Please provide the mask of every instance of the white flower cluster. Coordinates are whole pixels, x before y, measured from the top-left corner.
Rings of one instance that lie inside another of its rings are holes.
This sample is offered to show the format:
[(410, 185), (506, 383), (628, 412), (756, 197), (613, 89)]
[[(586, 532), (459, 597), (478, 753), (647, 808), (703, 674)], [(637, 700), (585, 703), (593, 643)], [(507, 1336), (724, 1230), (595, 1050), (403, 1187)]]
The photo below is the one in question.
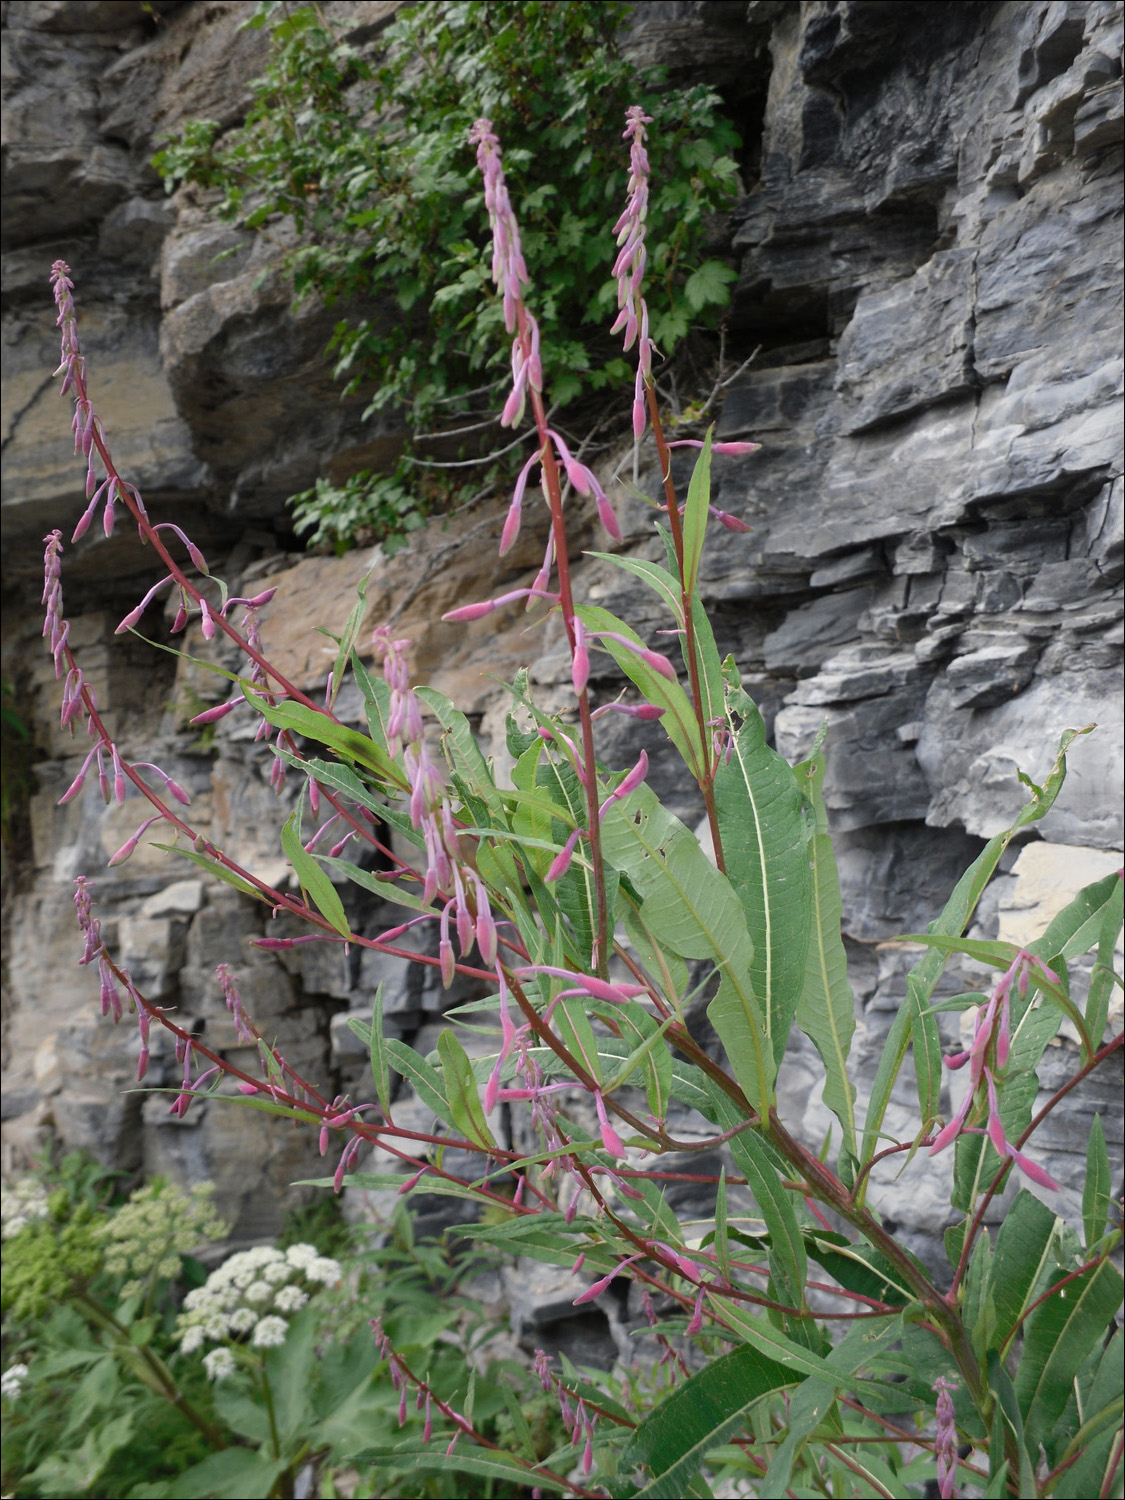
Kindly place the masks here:
[(31, 1222), (47, 1217), (49, 1210), (48, 1192), (35, 1176), (24, 1176), (12, 1183), (0, 1185), (0, 1234), (4, 1240), (12, 1238)]
[(266, 1349), (284, 1345), (288, 1324), (285, 1314), (298, 1313), (316, 1287), (338, 1284), (342, 1274), (338, 1261), (320, 1255), (312, 1245), (296, 1244), (283, 1251), (270, 1247), (257, 1247), (233, 1255), (212, 1273), (203, 1286), (187, 1293), (177, 1327), (182, 1353), (197, 1353), (208, 1341), (221, 1345), (204, 1356), (203, 1364), (210, 1379), (220, 1380), (233, 1373), (237, 1363), (229, 1345), (249, 1343), (253, 1348)]
[(133, 1193), (129, 1201), (98, 1231), (105, 1248), (105, 1268), (108, 1273), (130, 1276), (121, 1291), (124, 1296), (140, 1293), (145, 1278), (151, 1275), (170, 1280), (180, 1275), (181, 1256), (199, 1247), (203, 1242), (223, 1239), (230, 1228), (218, 1218), (213, 1205), (214, 1185), (200, 1182), (186, 1192), (158, 1178)]
[(12, 1365), (0, 1375), (0, 1395), (11, 1402), (19, 1397), (23, 1382), (28, 1374), (28, 1365), (21, 1363), (17, 1363)]

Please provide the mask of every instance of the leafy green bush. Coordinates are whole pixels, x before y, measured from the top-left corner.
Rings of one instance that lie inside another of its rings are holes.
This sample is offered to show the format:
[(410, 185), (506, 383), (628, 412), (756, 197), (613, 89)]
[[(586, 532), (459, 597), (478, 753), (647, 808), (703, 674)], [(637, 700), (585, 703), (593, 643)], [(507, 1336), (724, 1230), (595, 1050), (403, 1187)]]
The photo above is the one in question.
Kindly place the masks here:
[(638, 70), (623, 56), (619, 34), (631, 7), (615, 0), (435, 0), (401, 10), (383, 35), (381, 56), (371, 66), (308, 6), (259, 5), (247, 25), (269, 28), (272, 54), (243, 125), (223, 133), (214, 121), (191, 121), (154, 158), (170, 189), (183, 179), (220, 192), (216, 212), (231, 223), (267, 235), (282, 219), (293, 219), (301, 239), (280, 258), (299, 299), (314, 295), (347, 308), (332, 339), (337, 375), (370, 395), (368, 414), (393, 406), (409, 430), (406, 454), (392, 480), (359, 476), (338, 488), (323, 481), (293, 500), (312, 543), (343, 549), (360, 531), (400, 537), (423, 510), (416, 464), (444, 480), (428, 498), (437, 505), (464, 498), (509, 473), (490, 400), (503, 378), (501, 299), (490, 289), (490, 254), (467, 135), (475, 117), (488, 114), (505, 140), (509, 186), (534, 274), (547, 400), (556, 415), (595, 393), (615, 393), (629, 376), (619, 350), (605, 332), (615, 307), (613, 205), (625, 197), (626, 167), (619, 140), (625, 107), (638, 102), (659, 123), (647, 241), (650, 332), (664, 356), (671, 357), (695, 326), (712, 326), (736, 272), (709, 248), (709, 220), (735, 193), (737, 136), (711, 88), (670, 88), (661, 69)]
[[(227, 1232), (214, 1213), (206, 1183), (186, 1193), (156, 1178), (120, 1204), (106, 1202), (104, 1172), (72, 1155), (64, 1173), (53, 1168), (4, 1188), (4, 1493), (24, 1496), (245, 1497), (292, 1493), (295, 1473), (308, 1466), (326, 1497), (350, 1474), (357, 1495), (402, 1493), (413, 1464), (367, 1465), (364, 1475), (350, 1469), (348, 1457), (364, 1447), (392, 1445), (402, 1427), (416, 1442), (442, 1414), (441, 1402), (469, 1411), (501, 1448), (518, 1442), (516, 1410), (529, 1409), (545, 1453), (562, 1439), (556, 1408), (537, 1394), (527, 1368), (489, 1354), (498, 1325), (461, 1287), (482, 1262), (478, 1250), (452, 1254), (444, 1244), (416, 1243), (409, 1214), (400, 1204), (383, 1247), (362, 1248), (329, 1204), (303, 1215), (319, 1246), (286, 1235), (287, 1249), (260, 1246), (228, 1256), (211, 1273), (183, 1258), (190, 1248)], [(402, 1410), (400, 1386), (370, 1325), (373, 1319), (394, 1338), (395, 1355), (424, 1371), (433, 1393), (430, 1406)], [(474, 1495), (481, 1488), (437, 1474), (410, 1485), (410, 1494), (431, 1497)], [(322, 1253), (326, 1239), (340, 1259)], [(509, 1484), (491, 1494), (517, 1493)]]

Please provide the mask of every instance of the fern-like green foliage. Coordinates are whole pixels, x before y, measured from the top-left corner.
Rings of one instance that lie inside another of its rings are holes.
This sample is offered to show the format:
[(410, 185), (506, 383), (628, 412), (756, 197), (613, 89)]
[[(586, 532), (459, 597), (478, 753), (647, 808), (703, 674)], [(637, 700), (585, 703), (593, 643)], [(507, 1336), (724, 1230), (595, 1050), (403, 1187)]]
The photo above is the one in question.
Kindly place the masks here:
[[(298, 300), (314, 294), (344, 310), (330, 347), (347, 390), (369, 392), (368, 414), (394, 405), (406, 416), (408, 458), (479, 459), (480, 468), (433, 470), (454, 482), (423, 485), (413, 462), (399, 467), (421, 512), (506, 476), (491, 387), (501, 384), (507, 360), (500, 304), (490, 284), (487, 231), (468, 133), (476, 116), (490, 116), (504, 145), (507, 179), (535, 282), (529, 296), (540, 325), (547, 404), (559, 410), (630, 382), (618, 342), (607, 333), (616, 311), (613, 225), (625, 203), (628, 158), (620, 137), (626, 107), (637, 102), (654, 118), (646, 293), (657, 348), (670, 357), (694, 327), (707, 327), (726, 303), (735, 271), (708, 250), (709, 221), (735, 194), (737, 135), (709, 87), (670, 88), (660, 69), (637, 69), (623, 54), (620, 35), (630, 7), (615, 0), (434, 0), (401, 10), (381, 38), (381, 55), (371, 64), (322, 20), (316, 8), (259, 4), (247, 25), (270, 28), (271, 56), (243, 125), (223, 133), (212, 121), (188, 122), (154, 159), (170, 190), (181, 179), (222, 190), (216, 213), (244, 229), (263, 232), (291, 217), (301, 238), (284, 260)], [(302, 494), (300, 523), (319, 543), (338, 547), (363, 530), (402, 535), (400, 498), (379, 492), (374, 476), (351, 489)], [(448, 439), (437, 450), (422, 439), (433, 429)]]

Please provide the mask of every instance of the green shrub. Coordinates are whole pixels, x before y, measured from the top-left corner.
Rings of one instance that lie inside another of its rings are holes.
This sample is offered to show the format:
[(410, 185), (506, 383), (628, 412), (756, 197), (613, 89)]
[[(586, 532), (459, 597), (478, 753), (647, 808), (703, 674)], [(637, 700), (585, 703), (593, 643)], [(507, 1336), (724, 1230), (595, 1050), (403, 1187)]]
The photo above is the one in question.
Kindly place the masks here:
[[(271, 56), (243, 125), (223, 133), (214, 121), (189, 121), (154, 159), (169, 188), (184, 179), (218, 191), (217, 214), (244, 229), (268, 235), (283, 219), (293, 219), (301, 239), (279, 261), (299, 300), (315, 295), (344, 309), (330, 346), (346, 390), (369, 393), (368, 414), (394, 407), (407, 427), (406, 450), (393, 478), (358, 475), (339, 487), (322, 480), (292, 500), (311, 544), (342, 550), (358, 537), (402, 537), (428, 508), (466, 499), (511, 473), (511, 458), (497, 436), (492, 397), (504, 378), (501, 303), (490, 284), (490, 254), (467, 135), (475, 117), (489, 114), (504, 140), (511, 195), (521, 220), (526, 258), (533, 267), (547, 399), (558, 421), (585, 398), (609, 399), (630, 377), (615, 340), (604, 333), (615, 307), (613, 218), (625, 194), (626, 166), (619, 135), (626, 105), (639, 103), (657, 122), (649, 216), (647, 294), (653, 339), (670, 358), (695, 328), (713, 326), (736, 272), (710, 249), (709, 222), (735, 193), (737, 135), (708, 87), (671, 88), (660, 68), (637, 69), (622, 53), (621, 31), (631, 7), (613, 0), (435, 0), (401, 10), (384, 33), (379, 59), (371, 66), (308, 6), (259, 5), (247, 25), (270, 30)], [(419, 487), (419, 463), (432, 482), (425, 498)]]

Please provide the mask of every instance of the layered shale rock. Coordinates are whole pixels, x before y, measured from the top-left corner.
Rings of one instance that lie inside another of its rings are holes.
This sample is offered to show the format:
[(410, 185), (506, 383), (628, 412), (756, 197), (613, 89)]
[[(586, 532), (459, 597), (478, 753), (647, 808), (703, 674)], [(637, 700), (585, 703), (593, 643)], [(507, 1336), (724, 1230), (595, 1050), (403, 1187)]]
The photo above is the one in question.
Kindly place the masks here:
[[(895, 939), (931, 919), (963, 866), (1023, 803), (1019, 769), (1040, 780), (1064, 728), (1100, 725), (1072, 750), (1070, 778), (1053, 812), (1009, 857), (981, 909), (981, 931), (1025, 941), (1073, 891), (1118, 865), (1122, 846), (1121, 5), (1098, 0), (890, 5), (851, 0), (686, 0), (638, 8), (628, 46), (721, 88), (744, 136), (745, 190), (728, 227), (739, 276), (726, 337), (733, 366), (759, 352), (727, 392), (718, 435), (760, 441), (760, 454), (717, 467), (717, 503), (754, 528), (709, 549), (700, 578), (722, 651), (733, 651), (780, 750), (797, 759), (828, 720), (827, 803), (837, 836), (856, 1011), (859, 1082), (869, 1081), (917, 951)], [(149, 162), (158, 137), (196, 114), (236, 122), (264, 45), (232, 0), (147, 5), (10, 2), (4, 6), (4, 671), (17, 682), (41, 754), (27, 867), (7, 874), (5, 1150), (11, 1161), (51, 1132), (120, 1166), (213, 1177), (242, 1234), (268, 1233), (283, 1211), (286, 1184), (317, 1169), (312, 1133), (274, 1129), (213, 1104), (170, 1122), (161, 1099), (123, 1093), (135, 1066), (135, 1038), (100, 1024), (67, 907), (75, 874), (93, 875), (106, 931), (146, 986), (217, 1046), (237, 1054), (213, 965), (230, 962), (259, 1021), (329, 1094), (364, 1087), (365, 1061), (347, 1016), (366, 1012), (381, 981), (391, 1030), (424, 1046), (453, 997), (402, 961), (293, 950), (284, 963), (246, 945), (267, 923), (259, 908), (147, 849), (112, 872), (103, 863), (134, 827), (134, 808), (106, 810), (96, 794), (56, 808), (81, 751), (53, 727), (57, 687), (42, 654), (34, 596), (43, 533), (72, 525), (84, 503), (52, 384), (55, 332), (45, 277), (56, 255), (73, 264), (94, 393), (122, 469), (140, 484), (151, 510), (186, 525), (231, 583), (281, 586), (264, 626), (268, 645), (301, 684), (321, 684), (328, 662), (313, 626), (341, 627), (371, 556), (303, 559), (293, 553), (282, 501), (320, 474), (342, 475), (394, 458), (395, 425), (362, 423), (362, 403), (341, 402), (321, 355), (332, 321), (315, 303), (298, 315), (269, 269), (270, 246), (219, 226), (193, 189), (166, 199)], [(150, 569), (135, 541), (122, 534), (69, 550), (64, 580), (80, 653), (129, 755), (162, 763), (195, 793), (196, 822), (271, 877), (285, 878), (266, 758), (232, 717), (206, 737), (186, 722), (226, 686), (201, 668), (111, 638)], [(503, 699), (493, 684), (525, 662), (545, 703), (565, 701), (567, 668), (558, 638), (526, 635), (515, 613), (451, 630), (440, 611), (524, 580), (539, 561), (534, 536), (497, 561), (501, 508), (434, 524), (396, 560), (373, 559), (370, 620), (392, 614), (415, 643), (416, 670), (469, 711), (484, 748), (503, 763)], [(1047, 1162), (1073, 1211), (1089, 1110), (1099, 1109), (1120, 1163), (1120, 1078), (1097, 1077), (1055, 1112)], [(658, 726), (617, 725), (601, 744), (606, 761), (625, 765), (646, 745), (654, 787), (693, 822), (700, 813)], [(938, 1162), (915, 1163), (893, 1193), (907, 1241), (932, 1255), (949, 1205)], [(578, 588), (650, 634), (668, 624), (642, 585), (589, 558), (577, 561)], [(817, 1143), (827, 1123), (806, 1046), (795, 1040), (783, 1076), (785, 1107)], [(648, 511), (618, 489), (626, 549), (656, 557)], [(358, 0), (324, 5), (369, 42), (394, 6)], [(908, 1137), (918, 1129), (905, 1085), (887, 1127)], [(354, 915), (361, 931), (377, 932), (388, 916), (373, 898)], [(609, 696), (621, 685), (603, 656), (594, 687)], [(520, 1319), (550, 1323), (550, 1289)], [(1043, 1076), (1061, 1072), (1072, 1043), (1061, 1037)], [(948, 993), (977, 986), (980, 977), (953, 971)]]

